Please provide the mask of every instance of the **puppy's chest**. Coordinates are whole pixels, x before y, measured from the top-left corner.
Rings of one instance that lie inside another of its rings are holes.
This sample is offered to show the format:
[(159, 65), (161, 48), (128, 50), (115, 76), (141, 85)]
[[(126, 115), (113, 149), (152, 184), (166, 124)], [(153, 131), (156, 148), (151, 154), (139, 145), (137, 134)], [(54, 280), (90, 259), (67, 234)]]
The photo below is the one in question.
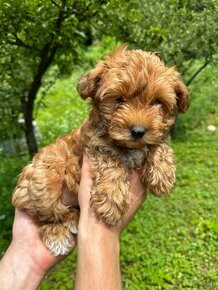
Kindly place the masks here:
[(115, 162), (118, 160), (125, 166), (131, 169), (137, 168), (141, 168), (143, 166), (144, 162), (145, 159), (148, 152), (148, 150), (147, 146), (144, 147), (140, 149), (125, 149), (123, 150), (119, 149), (115, 150), (109, 147), (105, 146), (99, 146), (94, 148), (102, 154), (108, 156), (110, 156), (111, 160), (114, 160)]
[(148, 150), (148, 149), (146, 146), (141, 149), (130, 149), (123, 153), (122, 153), (120, 157), (122, 162), (129, 168), (133, 169), (134, 168), (141, 168), (144, 162), (146, 154), (147, 154)]
[(144, 164), (144, 161), (149, 150), (147, 146), (146, 145), (142, 148), (138, 149), (130, 149), (112, 146), (109, 146), (112, 144), (106, 144), (108, 143), (103, 141), (105, 140), (100, 138), (92, 138), (88, 144), (88, 147), (91, 155), (95, 158), (96, 153), (104, 156), (108, 156), (110, 161), (117, 163), (117, 161), (119, 161), (125, 166), (131, 169), (137, 168), (141, 168)]

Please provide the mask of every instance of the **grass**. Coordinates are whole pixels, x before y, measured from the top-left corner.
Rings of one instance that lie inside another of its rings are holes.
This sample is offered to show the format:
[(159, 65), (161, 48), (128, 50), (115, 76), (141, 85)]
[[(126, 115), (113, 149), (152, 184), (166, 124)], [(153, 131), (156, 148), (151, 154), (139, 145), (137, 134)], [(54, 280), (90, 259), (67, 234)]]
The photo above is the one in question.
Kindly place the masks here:
[[(146, 201), (121, 237), (121, 266), (124, 289), (132, 290), (151, 289), (186, 289), (207, 290), (218, 289), (218, 277), (217, 273), (218, 265), (218, 219), (217, 202), (218, 186), (218, 130), (209, 133), (207, 126), (211, 124), (218, 128), (217, 84), (204, 83), (205, 79), (214, 74), (214, 68), (208, 68), (191, 88), (192, 103), (189, 112), (179, 118), (179, 124), (177, 130), (177, 138), (170, 143), (176, 152), (177, 174), (177, 185), (171, 196), (159, 199), (149, 195)], [(44, 106), (40, 108), (37, 119), (42, 137), (40, 141), (42, 146), (49, 143), (59, 135), (65, 134), (80, 124), (87, 114), (88, 110), (88, 105), (78, 98), (75, 89), (75, 82), (83, 70), (79, 70), (69, 78), (60, 80), (49, 90)], [(11, 191), (15, 183), (16, 176), (27, 161), (25, 157), (21, 158), (1, 156), (0, 171), (0, 216), (7, 217), (0, 220), (0, 246), (3, 252), (9, 243), (11, 234), (10, 230), (13, 217), (13, 210), (10, 205)], [(72, 289), (72, 285), (75, 278), (76, 252), (59, 264), (47, 274), (39, 290)], [(88, 52), (92, 55), (96, 53)]]

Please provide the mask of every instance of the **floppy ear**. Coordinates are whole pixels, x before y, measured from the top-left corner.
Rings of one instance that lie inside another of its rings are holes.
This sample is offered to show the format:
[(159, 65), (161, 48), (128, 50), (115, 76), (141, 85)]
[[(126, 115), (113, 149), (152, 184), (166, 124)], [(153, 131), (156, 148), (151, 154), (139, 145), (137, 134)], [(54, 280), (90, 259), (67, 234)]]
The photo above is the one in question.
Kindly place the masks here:
[(176, 95), (176, 100), (178, 112), (183, 113), (185, 113), (187, 110), (189, 106), (188, 90), (181, 78), (181, 77), (179, 73), (174, 66), (171, 69), (170, 67), (171, 78), (172, 76), (173, 85)]
[(99, 87), (101, 80), (101, 74), (95, 69), (94, 69), (88, 73), (80, 78), (78, 81), (77, 86), (77, 90), (82, 98), (85, 99), (89, 97), (93, 99)]
[(188, 90), (187, 88), (180, 78), (176, 81), (175, 90), (177, 98), (177, 104), (178, 112), (184, 113), (188, 110), (189, 106), (189, 101)]

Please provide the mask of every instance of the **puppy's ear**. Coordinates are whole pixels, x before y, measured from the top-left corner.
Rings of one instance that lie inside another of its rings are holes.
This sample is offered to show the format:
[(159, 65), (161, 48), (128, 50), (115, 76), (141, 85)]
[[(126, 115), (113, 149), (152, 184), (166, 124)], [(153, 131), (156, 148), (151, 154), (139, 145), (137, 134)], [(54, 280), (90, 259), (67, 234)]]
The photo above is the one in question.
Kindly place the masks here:
[(95, 70), (93, 70), (88, 73), (80, 78), (78, 81), (77, 86), (77, 90), (82, 98), (85, 99), (89, 97), (93, 99), (95, 96), (100, 84), (101, 80), (101, 75)]
[(188, 110), (189, 106), (189, 97), (188, 90), (184, 83), (183, 83), (181, 79), (179, 79), (176, 83), (175, 90), (177, 98), (177, 104), (178, 112), (184, 113)]
[(185, 113), (187, 110), (189, 106), (189, 99), (188, 94), (189, 96), (188, 90), (181, 78), (180, 74), (179, 74), (175, 68), (176, 67), (171, 68), (173, 69), (172, 73), (173, 77), (174, 88), (176, 95), (176, 99), (178, 112), (183, 113)]

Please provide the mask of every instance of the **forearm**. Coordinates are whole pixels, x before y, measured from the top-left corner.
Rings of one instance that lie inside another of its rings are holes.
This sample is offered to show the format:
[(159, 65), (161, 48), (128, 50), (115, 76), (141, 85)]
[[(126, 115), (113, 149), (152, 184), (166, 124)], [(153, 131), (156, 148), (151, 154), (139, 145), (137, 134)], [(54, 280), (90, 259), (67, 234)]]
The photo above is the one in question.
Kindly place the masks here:
[(21, 290), (25, 289), (32, 290), (36, 290), (41, 281), (44, 273), (38, 269), (38, 265), (36, 265), (30, 256), (26, 255), (25, 251), (17, 247), (12, 243), (5, 254), (0, 263), (0, 285), (1, 290)]
[(101, 220), (97, 219), (93, 209), (90, 203), (91, 192), (93, 184), (89, 167), (88, 156), (84, 154), (83, 159), (82, 176), (80, 184), (79, 196), (80, 216), (77, 239), (78, 248), (77, 271), (75, 289), (78, 290), (122, 290), (119, 260), (120, 249), (119, 248), (119, 236), (121, 232), (134, 215), (138, 208), (145, 198), (144, 187), (140, 180), (140, 176), (135, 172), (132, 173), (131, 184), (132, 202), (130, 207), (126, 214), (122, 217), (116, 225), (110, 227), (103, 223)]
[(119, 260), (119, 237), (110, 232), (104, 231), (97, 232), (99, 231), (90, 231), (90, 234), (80, 233), (78, 237), (78, 255), (77, 268), (76, 283), (75, 290), (118, 290), (122, 289), (121, 284), (121, 280)]

